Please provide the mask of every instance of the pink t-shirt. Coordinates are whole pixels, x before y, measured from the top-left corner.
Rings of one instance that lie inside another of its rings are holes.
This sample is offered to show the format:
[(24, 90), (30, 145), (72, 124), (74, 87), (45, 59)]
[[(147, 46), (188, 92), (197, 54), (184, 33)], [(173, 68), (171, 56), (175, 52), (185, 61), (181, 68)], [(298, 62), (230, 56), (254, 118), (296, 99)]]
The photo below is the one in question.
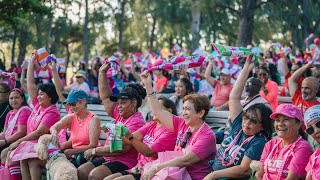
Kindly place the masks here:
[[(130, 132), (133, 132), (144, 126), (146, 122), (145, 121), (141, 113), (139, 112), (137, 112), (131, 116), (127, 119), (125, 119), (120, 115), (119, 111), (118, 104), (116, 104), (114, 109), (113, 116), (114, 120), (115, 118), (114, 124), (121, 122), (128, 128)], [(125, 154), (115, 157), (105, 157), (105, 160), (113, 162), (114, 161), (118, 161), (124, 164), (130, 168), (134, 167), (137, 163), (137, 159), (138, 153), (133, 147), (132, 150)], [(108, 138), (107, 137), (105, 144), (105, 146), (108, 146), (109, 144)]]
[(193, 180), (202, 180), (206, 175), (210, 173), (211, 169), (208, 163), (210, 160), (214, 159), (217, 151), (216, 148), (216, 139), (215, 135), (208, 125), (205, 121), (202, 126), (198, 130), (194, 131), (189, 139), (185, 148), (181, 148), (181, 142), (185, 139), (186, 133), (190, 130), (189, 126), (185, 124), (185, 120), (181, 117), (173, 116), (173, 124), (175, 133), (177, 133), (177, 139), (176, 144), (175, 151), (181, 151), (185, 153), (190, 150), (198, 156), (201, 160), (197, 163), (187, 167), (187, 170)]
[[(27, 125), (27, 121), (31, 113), (31, 109), (29, 108), (23, 108), (20, 112), (17, 118), (16, 123), (12, 131), (11, 136), (7, 136), (7, 133), (5, 137), (7, 139), (13, 135), (18, 131), (18, 126), (20, 125), (25, 126)], [(10, 110), (6, 116), (6, 119), (4, 127), (8, 128), (9, 121), (10, 122), (11, 122), (18, 111), (12, 110), (11, 111)]]
[(32, 103), (34, 107), (27, 121), (28, 121), (27, 126), (27, 134), (29, 134), (37, 129), (40, 124), (40, 123), (48, 127), (49, 128), (53, 125), (60, 120), (60, 113), (57, 106), (55, 105), (51, 105), (50, 107), (44, 108), (40, 106), (37, 96), (32, 100)]
[(82, 121), (78, 121), (77, 119), (77, 115), (73, 114), (72, 115), (72, 119), (70, 131), (71, 132), (71, 136), (72, 148), (80, 148), (86, 146), (90, 144), (90, 124), (91, 120), (94, 115), (92, 112), (89, 112), (88, 116), (83, 120)]
[(217, 107), (222, 105), (228, 101), (229, 100), (229, 96), (231, 92), (233, 85), (231, 84), (221, 84), (220, 81), (216, 80), (215, 79), (214, 87), (213, 85), (214, 90), (211, 103), (214, 107)]
[[(174, 150), (174, 148), (176, 140), (176, 134), (172, 131), (168, 129), (164, 126), (163, 125), (157, 126), (157, 122), (155, 121), (151, 121), (153, 122), (148, 123), (138, 130), (144, 137), (142, 142), (147, 145), (155, 151), (155, 152), (172, 151)], [(157, 159), (157, 157), (146, 157), (139, 153), (138, 156), (138, 162), (136, 166), (140, 168), (145, 164), (149, 162), (153, 161)]]
[(309, 161), (305, 169), (307, 173), (307, 177), (310, 176), (311, 176), (313, 180), (317, 180), (320, 179), (320, 149), (317, 149), (310, 157)]
[(164, 76), (160, 79), (158, 76), (156, 79), (156, 84), (157, 92), (160, 92), (162, 86), (163, 86), (167, 87), (168, 85), (168, 79)]
[[(309, 143), (305, 140), (301, 139), (295, 143), (290, 144), (283, 148), (282, 139), (280, 138), (275, 138), (266, 143), (263, 152), (261, 156), (260, 162), (264, 167), (264, 173), (263, 180), (272, 179), (277, 179), (278, 173), (281, 169), (284, 162), (284, 164), (281, 175), (280, 179), (285, 179), (288, 175), (289, 170), (301, 178), (304, 178), (306, 174), (305, 168), (312, 153), (313, 153), (312, 148)], [(292, 148), (294, 154), (290, 155), (289, 153)], [(286, 155), (288, 157), (285, 163), (284, 160)], [(273, 148), (275, 148), (273, 154), (272, 151)], [(293, 147), (294, 144), (296, 145)]]

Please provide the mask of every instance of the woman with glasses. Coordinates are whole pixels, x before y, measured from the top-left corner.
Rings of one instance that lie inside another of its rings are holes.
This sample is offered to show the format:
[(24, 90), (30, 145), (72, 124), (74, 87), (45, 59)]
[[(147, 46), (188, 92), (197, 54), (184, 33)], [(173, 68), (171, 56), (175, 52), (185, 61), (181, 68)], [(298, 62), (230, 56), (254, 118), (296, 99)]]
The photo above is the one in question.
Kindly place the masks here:
[[(145, 125), (145, 121), (142, 115), (138, 110), (142, 103), (142, 101), (146, 95), (144, 88), (139, 84), (128, 84), (118, 95), (113, 95), (107, 79), (107, 73), (111, 66), (109, 63), (101, 65), (99, 72), (99, 77), (98, 81), (99, 85), (99, 94), (108, 115), (115, 119), (114, 124), (122, 123), (128, 128), (130, 132), (133, 132)], [(79, 167), (78, 170), (79, 179), (102, 179), (112, 174), (133, 168), (137, 163), (137, 159), (138, 153), (130, 143), (126, 142), (122, 143), (122, 150), (110, 152), (110, 143), (108, 139), (103, 147), (93, 148), (84, 152), (86, 158), (89, 159), (96, 156), (101, 158), (96, 159), (91, 162), (86, 163)]]
[[(167, 151), (173, 151), (176, 140), (176, 136), (175, 133), (167, 128), (153, 115), (153, 121), (147, 124), (132, 134), (130, 131), (126, 134), (126, 141), (129, 141), (138, 152), (139, 152), (138, 157), (138, 162), (136, 166), (132, 169), (111, 175), (103, 180), (109, 180), (126, 179), (133, 178), (137, 180), (140, 180), (143, 167), (146, 163), (154, 161), (158, 158), (157, 153)], [(173, 114), (173, 115), (177, 115), (175, 104), (169, 99), (164, 97), (159, 97), (158, 99), (163, 109)]]
[(229, 98), (229, 104), (231, 123), (231, 129), (228, 136), (223, 140), (216, 156), (214, 160), (209, 162), (212, 166), (212, 172), (203, 179), (207, 180), (223, 178), (224, 179), (248, 179), (250, 170), (250, 163), (254, 160), (259, 160), (265, 143), (271, 138), (272, 130), (272, 123), (269, 116), (272, 112), (268, 107), (261, 103), (255, 104), (249, 107), (244, 112), (240, 101), (242, 92), (245, 86), (245, 82), (253, 68), (252, 57), (248, 57), (245, 63), (244, 67), (234, 85)]
[[(320, 144), (320, 105), (310, 107), (308, 110), (305, 111), (304, 116), (304, 122), (307, 128), (306, 127), (306, 132), (313, 137), (315, 141), (319, 144)], [(318, 148), (310, 157), (309, 161), (305, 169), (307, 173), (307, 175), (306, 180), (316, 180), (320, 179), (320, 148)]]
[(58, 144), (58, 133), (60, 130), (68, 128), (70, 131), (71, 137), (70, 135), (71, 141), (68, 141), (63, 145), (64, 149), (64, 153), (77, 168), (82, 164), (86, 162), (86, 160), (83, 155), (86, 150), (97, 147), (100, 134), (100, 119), (91, 112), (87, 110), (86, 106), (87, 100), (87, 95), (85, 91), (81, 90), (75, 90), (68, 94), (67, 99), (62, 103), (68, 105), (72, 113), (63, 117), (60, 121), (50, 128), (50, 130), (52, 137), (54, 143)]
[(303, 116), (301, 111), (298, 107), (291, 104), (282, 104), (277, 107), (275, 112), (270, 116), (274, 121), (274, 127), (277, 134), (279, 138), (274, 138), (265, 145), (263, 152), (261, 156), (260, 165), (256, 174), (256, 177), (258, 180), (263, 179), (272, 179), (276, 180), (293, 179), (305, 179), (306, 173), (305, 168), (308, 162), (309, 157), (312, 153), (312, 149), (310, 145), (306, 140), (306, 135), (302, 129), (303, 123)]
[(262, 84), (261, 85), (260, 95), (264, 98), (270, 103), (272, 107), (272, 111), (276, 111), (275, 110), (278, 105), (278, 87), (277, 83), (273, 81), (268, 79), (269, 73), (269, 68), (268, 68), (265, 63), (264, 66), (260, 66), (257, 72), (258, 79), (260, 80)]
[(180, 154), (180, 156), (161, 164), (154, 166), (143, 173), (142, 178), (149, 180), (157, 173), (162, 173), (160, 170), (171, 167), (178, 167), (183, 168), (185, 167), (192, 179), (198, 180), (203, 179), (204, 176), (210, 172), (210, 168), (208, 164), (208, 161), (213, 158), (216, 152), (216, 141), (215, 136), (207, 123), (204, 122), (205, 116), (207, 115), (210, 108), (210, 101), (206, 96), (198, 94), (192, 94), (188, 95), (183, 98), (183, 110), (182, 117), (176, 116), (161, 108), (161, 105), (156, 97), (156, 92), (153, 91), (151, 75), (146, 71), (141, 74), (142, 81), (145, 86), (149, 103), (153, 114), (161, 123), (169, 129), (174, 131), (177, 135), (177, 139), (174, 151)]
[(45, 166), (47, 160), (41, 160), (37, 158), (37, 155), (34, 150), (34, 147), (38, 140), (41, 135), (50, 133), (49, 129), (53, 125), (60, 120), (60, 114), (58, 108), (56, 104), (58, 100), (58, 96), (55, 89), (55, 86), (51, 84), (44, 84), (39, 86), (39, 88), (36, 86), (34, 76), (34, 63), (37, 58), (37, 54), (33, 54), (30, 59), (27, 72), (27, 88), (29, 97), (32, 101), (33, 108), (31, 113), (27, 121), (27, 135), (19, 139), (15, 142), (11, 144), (9, 148), (12, 151), (10, 155), (12, 162), (20, 161), (21, 169), (22, 179), (41, 179), (41, 168)]

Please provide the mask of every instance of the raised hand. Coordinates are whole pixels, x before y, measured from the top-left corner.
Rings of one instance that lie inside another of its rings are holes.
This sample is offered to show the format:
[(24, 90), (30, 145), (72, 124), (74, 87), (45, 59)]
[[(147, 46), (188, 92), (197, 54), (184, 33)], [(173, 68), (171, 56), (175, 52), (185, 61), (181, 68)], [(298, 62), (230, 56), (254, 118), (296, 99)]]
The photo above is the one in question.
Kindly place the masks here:
[(56, 65), (55, 61), (51, 60), (49, 64), (48, 65), (51, 70), (52, 70), (56, 69)]
[(109, 69), (111, 65), (109, 64), (111, 63), (105, 63), (100, 67), (99, 72), (102, 73), (106, 73)]
[(142, 73), (141, 73), (140, 77), (142, 81), (142, 82), (145, 86), (150, 85), (152, 85), (152, 80), (151, 76), (147, 70), (146, 70)]

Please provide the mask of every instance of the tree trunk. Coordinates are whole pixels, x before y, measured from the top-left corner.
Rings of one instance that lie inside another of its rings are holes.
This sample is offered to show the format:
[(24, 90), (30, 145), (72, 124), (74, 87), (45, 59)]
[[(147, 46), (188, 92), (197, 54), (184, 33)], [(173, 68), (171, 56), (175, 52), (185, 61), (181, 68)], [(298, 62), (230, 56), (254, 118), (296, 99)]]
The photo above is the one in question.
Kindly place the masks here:
[(192, 36), (192, 42), (191, 49), (192, 47), (192, 52), (199, 47), (200, 33), (199, 35), (200, 25), (200, 17), (201, 13), (200, 6), (200, 0), (192, 0), (192, 22), (191, 26)]
[(155, 16), (157, 15), (153, 16), (153, 21), (151, 34), (150, 39), (150, 46), (149, 51), (152, 52), (154, 47), (153, 45), (155, 37), (155, 32), (157, 17)]
[[(41, 32), (42, 34), (41, 28), (42, 24), (40, 23), (35, 23), (36, 31), (36, 42), (35, 44), (36, 48), (42, 48), (43, 46), (41, 36)], [(41, 22), (44, 20), (40, 17), (38, 16), (40, 15), (36, 15), (35, 18), (36, 22)]]
[(88, 18), (89, 14), (88, 13), (88, 0), (85, 0), (85, 14), (84, 29), (84, 60), (88, 65), (88, 61), (89, 57), (88, 59), (89, 49), (89, 39), (88, 20), (89, 22)]
[[(17, 30), (15, 27), (14, 32), (14, 34), (12, 39), (12, 43), (11, 56), (11, 62), (15, 60), (15, 50), (17, 35)], [(5, 65), (5, 62), (4, 63)]]
[[(68, 65), (70, 61), (70, 57), (71, 55), (69, 47), (69, 43), (68, 42), (65, 46), (67, 55), (66, 58), (66, 70), (68, 67)], [(67, 71), (66, 72), (67, 74)]]
[[(309, 0), (302, 0), (302, 13), (301, 17), (302, 21), (302, 33), (303, 33), (302, 35), (303, 39), (307, 37), (308, 37), (309, 33), (310, 33), (309, 18)], [(304, 47), (305, 49), (305, 45), (304, 43)]]
[(239, 27), (238, 29), (239, 33), (238, 35), (236, 44), (239, 46), (247, 46), (248, 44), (252, 44), (253, 29), (254, 17), (254, 13), (256, 4), (256, 0), (242, 0), (242, 8), (240, 16)]
[(19, 37), (19, 47), (18, 45), (19, 51), (18, 59), (17, 63), (19, 68), (22, 62), (25, 58), (26, 50), (27, 43), (26, 39), (27, 39), (26, 37), (28, 36), (28, 32), (26, 30), (22, 29), (21, 29)]
[(121, 7), (120, 12), (121, 10), (120, 15), (120, 16), (118, 24), (119, 38), (118, 36), (119, 40), (119, 44), (118, 45), (119, 51), (122, 51), (123, 47), (123, 25), (125, 12), (125, 8), (126, 0), (122, 0), (121, 2), (120, 0), (120, 5)]
[[(48, 31), (47, 37), (46, 38), (45, 47), (49, 52), (49, 45), (50, 39), (52, 32), (52, 24), (51, 26), (53, 19), (52, 15), (49, 20)], [(51, 53), (51, 50), (50, 51)]]

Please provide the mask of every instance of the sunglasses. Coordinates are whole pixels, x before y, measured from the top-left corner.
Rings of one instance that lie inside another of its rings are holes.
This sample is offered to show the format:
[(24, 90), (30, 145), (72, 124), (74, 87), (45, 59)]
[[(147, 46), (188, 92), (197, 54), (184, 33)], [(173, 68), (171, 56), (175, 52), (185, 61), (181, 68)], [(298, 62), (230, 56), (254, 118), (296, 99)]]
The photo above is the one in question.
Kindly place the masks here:
[(256, 86), (258, 85), (251, 82), (247, 82), (246, 85), (249, 86)]
[[(313, 134), (315, 130), (313, 126), (308, 127), (305, 131), (306, 131), (306, 134), (307, 132), (310, 136), (311, 135)], [(314, 125), (318, 128), (320, 128), (320, 121), (319, 121)]]
[(77, 100), (79, 101), (76, 101), (72, 103), (68, 103), (69, 106), (72, 107), (73, 107), (77, 105), (76, 103), (82, 100)]
[(181, 144), (181, 148), (185, 148), (186, 146), (188, 141), (192, 135), (192, 133), (191, 132), (187, 132), (184, 139)]
[(244, 114), (242, 117), (242, 120), (245, 121), (250, 121), (250, 124), (255, 125), (259, 124), (257, 123), (262, 123), (260, 122), (255, 119), (251, 118), (247, 115)]

